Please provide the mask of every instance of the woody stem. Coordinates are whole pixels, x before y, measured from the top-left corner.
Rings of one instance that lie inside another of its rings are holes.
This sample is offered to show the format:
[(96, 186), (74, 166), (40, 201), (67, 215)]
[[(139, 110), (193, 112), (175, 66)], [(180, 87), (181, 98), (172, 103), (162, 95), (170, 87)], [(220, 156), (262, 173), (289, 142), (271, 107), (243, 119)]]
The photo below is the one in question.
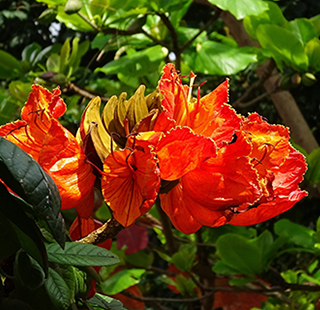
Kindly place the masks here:
[(162, 209), (160, 203), (160, 199), (158, 198), (155, 203), (159, 214), (161, 223), (162, 223), (163, 231), (164, 234), (166, 239), (166, 243), (168, 247), (169, 253), (171, 255), (173, 255), (176, 251), (177, 253), (177, 246), (172, 230), (172, 225), (168, 217)]
[(104, 225), (95, 230), (85, 237), (76, 241), (76, 242), (83, 243), (92, 244), (96, 245), (103, 242), (108, 239), (115, 237), (124, 227), (113, 218), (109, 220), (104, 224)]

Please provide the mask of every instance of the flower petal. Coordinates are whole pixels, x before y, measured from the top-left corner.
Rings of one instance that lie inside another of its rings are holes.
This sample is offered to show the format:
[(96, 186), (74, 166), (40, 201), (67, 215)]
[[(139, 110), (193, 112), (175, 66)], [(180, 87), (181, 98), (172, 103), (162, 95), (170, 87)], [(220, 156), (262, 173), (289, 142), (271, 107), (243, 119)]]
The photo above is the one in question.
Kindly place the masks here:
[(172, 223), (177, 229), (186, 234), (190, 234), (195, 232), (202, 226), (191, 214), (188, 209), (184, 200), (182, 186), (179, 184), (167, 194), (161, 194), (160, 196), (161, 202), (161, 206), (164, 211), (169, 217)]
[(273, 201), (261, 204), (256, 207), (249, 210), (245, 212), (237, 214), (230, 222), (229, 224), (239, 226), (248, 226), (257, 224), (263, 222), (272, 218), (290, 209), (291, 208), (304, 197), (307, 196), (307, 192), (298, 190), (292, 192), (287, 196), (280, 196), (276, 197)]
[(197, 202), (211, 210), (224, 210), (245, 203), (254, 203), (261, 195), (257, 172), (253, 169), (248, 156), (251, 150), (250, 146), (247, 142), (242, 134), (238, 132), (238, 137), (235, 143), (229, 144), (218, 150), (216, 158), (211, 158), (204, 162), (196, 169), (183, 176), (181, 181), (184, 191)]
[(194, 169), (203, 161), (207, 158), (212, 157), (216, 155), (216, 148), (215, 144), (211, 139), (194, 134), (188, 127), (178, 127), (163, 135), (156, 149), (157, 156), (159, 160), (159, 165), (162, 179), (170, 181), (178, 179), (188, 172)]
[(114, 218), (123, 226), (129, 226), (139, 217), (144, 214), (150, 209), (157, 197), (160, 186), (160, 175), (154, 153), (147, 149), (142, 150), (133, 150), (126, 149), (114, 152), (108, 156), (104, 163), (104, 174), (101, 181), (102, 192), (106, 202), (113, 211)]
[(88, 217), (92, 210), (94, 202), (93, 187), (96, 178), (92, 171), (92, 167), (85, 162), (86, 157), (77, 143), (76, 138), (68, 131), (56, 120), (52, 119), (51, 126), (43, 141), (43, 146), (39, 154), (39, 163), (52, 177), (59, 189), (59, 192), (62, 198), (62, 209), (69, 209), (77, 206), (85, 201), (89, 214), (85, 217)]

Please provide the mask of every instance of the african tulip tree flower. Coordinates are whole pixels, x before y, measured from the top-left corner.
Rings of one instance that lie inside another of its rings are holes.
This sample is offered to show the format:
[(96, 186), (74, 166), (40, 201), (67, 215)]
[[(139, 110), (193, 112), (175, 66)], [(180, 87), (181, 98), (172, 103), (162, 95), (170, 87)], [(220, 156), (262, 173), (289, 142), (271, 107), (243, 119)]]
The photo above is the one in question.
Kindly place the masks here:
[(86, 157), (73, 135), (61, 125), (58, 118), (64, 114), (66, 110), (66, 105), (60, 97), (60, 89), (55, 89), (52, 93), (38, 85), (33, 85), (32, 92), (21, 113), (21, 120), (0, 127), (0, 135), (4, 137), (17, 145), (32, 156), (52, 178), (58, 187), (62, 202), (61, 209), (67, 209), (76, 207), (78, 214), (86, 218), (90, 216), (94, 202), (94, 196), (93, 187), (95, 180), (95, 176), (92, 172), (92, 167), (84, 162)]
[(191, 97), (195, 76), (192, 72), (190, 86), (182, 85), (181, 78), (172, 64), (167, 64), (164, 69), (156, 91), (145, 97), (141, 87), (127, 102), (125, 93), (118, 98), (112, 97), (105, 107), (101, 118), (99, 110), (100, 103), (91, 102), (82, 119), (80, 131), (80, 136), (82, 141), (90, 135), (103, 165), (102, 180), (102, 191), (107, 203), (113, 211), (113, 216), (124, 226), (129, 226), (140, 216), (148, 211), (159, 195), (162, 207), (176, 228), (185, 233), (192, 233), (198, 230), (202, 225), (214, 227), (229, 223), (237, 225), (250, 225), (269, 219), (287, 210), (307, 194), (298, 187), (306, 168), (305, 158), (290, 145), (288, 130), (282, 126), (270, 125), (256, 114), (250, 115), (247, 119), (237, 114), (228, 103), (228, 80), (224, 82), (209, 94), (201, 98), (199, 88), (197, 98)]

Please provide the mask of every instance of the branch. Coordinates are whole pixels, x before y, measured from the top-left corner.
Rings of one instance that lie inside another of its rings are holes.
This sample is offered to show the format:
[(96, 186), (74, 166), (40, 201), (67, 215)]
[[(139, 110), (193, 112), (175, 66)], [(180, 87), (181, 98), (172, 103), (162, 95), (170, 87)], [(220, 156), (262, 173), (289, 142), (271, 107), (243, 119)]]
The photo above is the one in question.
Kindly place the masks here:
[(178, 34), (175, 29), (171, 22), (168, 18), (164, 13), (158, 13), (158, 15), (161, 19), (164, 24), (168, 29), (171, 34), (173, 45), (173, 51), (176, 57), (176, 66), (177, 70), (180, 70), (181, 66), (181, 49), (179, 46), (178, 38)]
[[(96, 95), (91, 93), (83, 89), (82, 89), (74, 84), (74, 83), (71, 82), (66, 85), (66, 90), (63, 91), (73, 91), (84, 97), (88, 99), (92, 99), (98, 96)], [(106, 101), (107, 101), (110, 99), (107, 97), (100, 96), (101, 100)]]
[(85, 237), (74, 242), (84, 243), (97, 245), (108, 239), (115, 237), (124, 227), (113, 218), (109, 220), (104, 224), (104, 225), (95, 230)]
[(171, 255), (173, 255), (176, 251), (177, 253), (177, 247), (172, 230), (172, 225), (168, 217), (162, 209), (160, 205), (160, 199), (158, 198), (155, 203), (159, 214), (163, 229), (163, 233), (164, 233), (166, 239), (166, 243), (168, 247), (169, 253)]
[(199, 297), (189, 298), (165, 298), (149, 297), (145, 297), (137, 296), (127, 291), (123, 291), (120, 293), (132, 299), (137, 300), (143, 302), (166, 302), (181, 303), (181, 302), (185, 303), (196, 302), (204, 299), (208, 297), (214, 293), (211, 292), (205, 295)]
[(215, 13), (209, 20), (206, 24), (199, 29), (198, 33), (191, 38), (183, 44), (180, 48), (181, 52), (182, 51), (188, 47), (202, 32), (206, 30), (219, 18), (221, 11), (220, 9), (217, 9)]

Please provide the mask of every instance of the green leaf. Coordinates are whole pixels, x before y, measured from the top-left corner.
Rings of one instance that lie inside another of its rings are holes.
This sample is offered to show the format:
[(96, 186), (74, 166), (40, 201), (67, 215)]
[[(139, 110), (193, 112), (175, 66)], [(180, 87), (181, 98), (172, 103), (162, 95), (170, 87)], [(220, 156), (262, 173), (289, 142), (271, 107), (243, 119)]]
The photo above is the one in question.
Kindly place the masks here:
[(63, 45), (61, 49), (60, 56), (59, 69), (60, 70), (56, 72), (58, 72), (66, 75), (68, 72), (67, 73), (69, 59), (70, 55), (70, 42), (68, 38)]
[(309, 183), (314, 184), (320, 182), (320, 147), (312, 151), (308, 157), (308, 170), (305, 176), (306, 179)]
[(277, 25), (281, 27), (286, 27), (288, 23), (286, 19), (283, 15), (282, 11), (278, 5), (270, 1), (266, 2), (268, 6), (268, 10), (267, 10), (260, 14), (256, 16), (251, 15), (246, 17), (243, 21), (243, 26), (244, 24), (245, 29), (252, 38), (257, 39), (256, 32), (257, 29), (260, 24), (270, 24)]
[(297, 245), (307, 248), (314, 249), (315, 241), (313, 237), (315, 233), (316, 232), (303, 226), (298, 224), (296, 224), (286, 219), (282, 219), (275, 223), (274, 228), (275, 233), (279, 236), (288, 237), (290, 241), (291, 241)]
[(48, 71), (51, 72), (56, 72), (58, 73), (60, 69), (60, 56), (58, 54), (54, 53), (50, 55), (51, 56), (47, 59), (46, 66)]
[(294, 20), (289, 22), (288, 27), (291, 31), (300, 41), (304, 46), (311, 40), (318, 37), (317, 36), (317, 35), (314, 27), (311, 21), (305, 18), (298, 18)]
[[(33, 221), (27, 216), (23, 210), (28, 208), (22, 200), (9, 193), (5, 186), (0, 182), (0, 194), (1, 198), (0, 209), (1, 213), (8, 219), (11, 226), (17, 236), (21, 247), (36, 260), (37, 260), (47, 274), (48, 266), (47, 256), (46, 252), (39, 229)], [(1, 177), (3, 179), (2, 174)]]
[(235, 269), (234, 269), (227, 265), (222, 261), (218, 261), (212, 268), (213, 271), (218, 274), (225, 275), (235, 275), (239, 274), (239, 271)]
[(0, 50), (0, 79), (13, 79), (19, 76), (20, 74), (21, 64), (15, 57), (8, 53), (4, 51)]
[(51, 262), (68, 265), (83, 266), (107, 266), (119, 263), (119, 259), (114, 254), (103, 248), (94, 245), (72, 242), (66, 242), (64, 250), (55, 243), (51, 243), (46, 246), (49, 260)]
[(58, 243), (63, 247), (65, 240), (65, 231), (64, 222), (60, 213), (61, 201), (58, 188), (52, 179), (41, 167), (34, 159), (16, 145), (2, 137), (0, 137), (0, 160), (1, 178), (7, 186), (32, 206), (37, 215), (46, 221)]
[(118, 300), (112, 298), (108, 296), (102, 295), (103, 294), (96, 293), (94, 297), (89, 300), (89, 303), (107, 310), (125, 310), (122, 303)]
[(12, 81), (9, 85), (9, 90), (12, 96), (19, 100), (20, 102), (25, 103), (26, 99), (29, 95), (32, 90), (31, 87), (31, 83), (25, 83), (19, 80), (15, 80), (17, 81)]
[(178, 252), (173, 255), (171, 260), (173, 264), (175, 264), (178, 269), (182, 271), (190, 271), (193, 266), (195, 263), (196, 251), (196, 247), (193, 245), (185, 244), (187, 245), (181, 245)]
[(320, 34), (320, 14), (319, 14), (315, 16), (314, 15), (311, 19), (310, 17), (310, 20), (312, 23), (314, 25), (317, 36), (319, 36)]
[(17, 269), (17, 273), (19, 277), (22, 284), (32, 290), (34, 290), (43, 285), (43, 284), (45, 280), (45, 274), (43, 270), (36, 260), (32, 259), (27, 253), (23, 251), (19, 251), (16, 256), (15, 265)]
[(193, 71), (202, 73), (206, 74), (217, 75), (226, 75), (235, 74), (242, 70), (244, 70), (249, 64), (257, 61), (257, 56), (249, 52), (248, 48), (236, 48), (223, 44), (207, 40), (202, 43), (203, 44), (198, 43), (195, 51), (189, 49), (190, 52), (184, 54), (183, 58), (186, 63)]
[(315, 71), (316, 72), (320, 71), (320, 56), (319, 58), (320, 52), (320, 41), (318, 38), (314, 38), (307, 43), (305, 47), (305, 52), (308, 57), (309, 63), (309, 67), (310, 69)]
[(8, 123), (12, 121), (13, 121), (19, 117), (19, 113), (18, 112), (22, 106), (21, 102), (17, 101), (10, 93), (9, 90), (5, 89), (0, 89), (0, 125)]
[(209, 0), (210, 3), (215, 5), (219, 7), (220, 9), (228, 11), (234, 15), (237, 19), (242, 19), (247, 16), (250, 15), (258, 15), (268, 9), (268, 5), (264, 1), (258, 0), (253, 1), (251, 0)]
[(151, 266), (154, 260), (154, 256), (153, 252), (140, 251), (134, 254), (128, 255), (125, 256), (125, 260), (132, 265), (137, 267), (144, 268)]
[(220, 237), (216, 242), (217, 252), (221, 259), (223, 263), (242, 274), (252, 276), (261, 273), (264, 267), (262, 261), (262, 253), (258, 246), (254, 244), (249, 240), (241, 236), (233, 234), (228, 234)]
[(2, 261), (16, 253), (21, 247), (20, 248), (20, 243), (18, 238), (15, 232), (6, 216), (0, 211), (0, 219), (1, 217), (0, 226), (0, 261)]
[(22, 61), (26, 61), (28, 63), (33, 66), (34, 64), (34, 62), (40, 52), (41, 52), (42, 48), (38, 43), (34, 42), (34, 43), (27, 45), (23, 50), (21, 55), (22, 59)]
[(257, 29), (257, 36), (260, 43), (263, 48), (271, 52), (276, 62), (279, 69), (283, 71), (283, 62), (287, 65), (299, 71), (303, 70), (307, 70), (308, 66), (308, 58), (304, 51), (304, 47), (300, 40), (289, 30), (283, 28), (276, 25), (264, 24), (266, 25), (260, 25)]
[(141, 51), (135, 52), (132, 54), (121, 57), (118, 59), (110, 62), (102, 68), (98, 68), (95, 70), (96, 72), (100, 71), (106, 74), (116, 74), (121, 73), (128, 78), (129, 77), (134, 77), (143, 76), (148, 74), (148, 72), (152, 72), (158, 70), (159, 65), (161, 60), (163, 60), (168, 53), (167, 49), (158, 45), (150, 48), (145, 49)]
[(240, 278), (234, 278), (229, 281), (229, 285), (234, 286), (243, 286), (252, 282), (256, 280), (253, 278), (242, 277)]
[(57, 309), (66, 310), (69, 308), (72, 302), (71, 295), (71, 293), (66, 283), (62, 277), (56, 271), (51, 268), (49, 268), (49, 275), (44, 284), (47, 292), (53, 304)]
[(126, 269), (118, 272), (113, 275), (108, 279), (100, 284), (102, 290), (105, 294), (112, 295), (119, 293), (124, 290), (130, 287), (139, 283), (140, 281), (141, 276), (145, 273), (145, 270), (141, 269)]

